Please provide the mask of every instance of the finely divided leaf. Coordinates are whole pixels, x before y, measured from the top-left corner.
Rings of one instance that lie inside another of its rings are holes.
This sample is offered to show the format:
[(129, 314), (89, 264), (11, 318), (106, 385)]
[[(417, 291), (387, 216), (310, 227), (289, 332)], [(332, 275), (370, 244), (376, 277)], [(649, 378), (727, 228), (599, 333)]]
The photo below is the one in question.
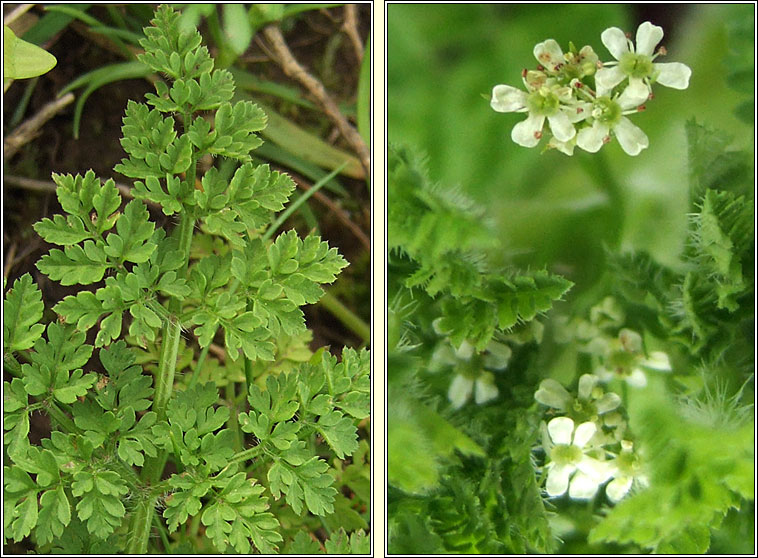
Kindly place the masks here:
[(16, 352), (30, 348), (41, 335), (46, 326), (38, 323), (42, 317), (43, 305), (40, 291), (29, 274), (25, 274), (14, 282), (12, 288), (6, 293), (3, 309), (3, 341), (6, 352)]

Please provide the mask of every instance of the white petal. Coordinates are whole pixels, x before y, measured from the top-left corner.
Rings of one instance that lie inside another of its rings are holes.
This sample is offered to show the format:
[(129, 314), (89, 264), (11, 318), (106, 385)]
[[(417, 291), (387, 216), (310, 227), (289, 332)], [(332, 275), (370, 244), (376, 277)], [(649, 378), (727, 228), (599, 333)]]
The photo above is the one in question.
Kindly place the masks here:
[(624, 53), (629, 52), (629, 44), (624, 32), (620, 28), (613, 27), (605, 30), (601, 35), (601, 40), (606, 47), (616, 60), (619, 60)]
[(602, 366), (595, 367), (594, 374), (599, 378), (601, 382), (607, 383), (615, 378), (614, 372)]
[(554, 72), (556, 65), (565, 63), (562, 50), (558, 43), (553, 39), (549, 39), (536, 45), (533, 51), (534, 55), (540, 63), (546, 68)]
[(431, 357), (429, 362), (428, 369), (431, 372), (437, 372), (447, 366), (451, 366), (457, 363), (452, 347), (446, 342), (438, 344)]
[(550, 125), (550, 128), (555, 138), (561, 141), (568, 141), (575, 136), (576, 132), (574, 127), (566, 113), (560, 112), (555, 115), (547, 117)]
[(588, 499), (593, 497), (597, 492), (599, 484), (590, 477), (579, 471), (572, 478), (569, 490), (569, 496), (574, 499)]
[(662, 39), (664, 34), (662, 28), (647, 21), (641, 24), (638, 28), (636, 36), (636, 53), (651, 56), (655, 48)]
[(508, 85), (498, 85), (493, 88), (493, 92), (491, 102), (491, 106), (495, 111), (502, 112), (514, 112), (524, 109), (526, 105), (527, 94), (523, 91)]
[(628, 154), (632, 156), (638, 155), (643, 149), (647, 148), (649, 144), (648, 139), (644, 132), (638, 127), (631, 123), (628, 118), (622, 117), (618, 124), (614, 128), (614, 132), (623, 150)]
[(642, 79), (630, 77), (629, 84), (625, 89), (617, 101), (624, 111), (635, 108), (647, 101), (649, 97), (650, 91), (648, 87)]
[(662, 371), (670, 371), (672, 370), (670, 362), (668, 355), (664, 352), (659, 351), (655, 351), (650, 354), (649, 358), (643, 361), (642, 364), (646, 367)]
[(615, 393), (609, 392), (611, 393), (605, 393), (601, 398), (596, 401), (596, 406), (598, 414), (603, 414), (618, 408), (621, 403), (621, 398)]
[(585, 446), (593, 436), (597, 429), (597, 427), (594, 422), (588, 421), (577, 426), (574, 435), (573, 444), (581, 448)]
[(530, 114), (527, 119), (515, 125), (511, 134), (512, 140), (519, 145), (526, 147), (535, 147), (539, 142), (541, 138), (536, 136), (537, 132), (541, 132), (545, 120), (545, 116)]
[(484, 363), (485, 367), (495, 370), (502, 370), (506, 368), (510, 360), (512, 353), (512, 351), (508, 345), (493, 340), (487, 345), (488, 354), (485, 354), (484, 359)]
[(581, 129), (577, 135), (577, 145), (581, 148), (589, 152), (595, 153), (602, 147), (605, 137), (608, 136), (609, 130), (607, 126), (596, 120), (591, 127)]
[(555, 137), (551, 137), (548, 143), (549, 147), (557, 149), (568, 156), (572, 156), (577, 142), (571, 140), (567, 142), (558, 141)]
[(561, 410), (565, 410), (571, 400), (571, 396), (560, 383), (552, 379), (544, 379), (541, 383), (539, 388), (535, 394), (535, 398), (538, 402), (553, 408)]
[(549, 422), (547, 426), (551, 439), (554, 444), (562, 444), (567, 445), (571, 444), (571, 440), (574, 428), (574, 421), (567, 417), (556, 417)]
[(626, 381), (630, 386), (641, 388), (647, 386), (647, 379), (645, 374), (640, 368), (635, 368), (626, 379)]
[(564, 465), (562, 466), (555, 466), (549, 471), (546, 484), (546, 489), (549, 496), (559, 496), (565, 493), (568, 487), (570, 474), (575, 470), (575, 467), (571, 465)]
[(456, 351), (456, 357), (462, 360), (469, 360), (474, 352), (474, 347), (464, 339), (461, 344)]
[(601, 484), (613, 476), (619, 469), (610, 461), (602, 461), (586, 456), (584, 456), (581, 461), (577, 464), (577, 468), (596, 483)]
[(475, 381), (474, 396), (475, 394), (475, 402), (480, 405), (497, 398), (499, 392), (492, 379), (493, 378), (481, 377)]
[(604, 96), (609, 94), (614, 87), (623, 81), (626, 76), (618, 66), (600, 68), (595, 75), (595, 80), (598, 96)]
[(441, 327), (441, 323), (443, 319), (443, 318), (440, 317), (433, 320), (432, 325), (433, 329), (437, 335), (445, 335), (450, 332), (446, 331), (443, 331)]
[(615, 503), (621, 500), (628, 492), (631, 487), (633, 481), (632, 477), (621, 477), (613, 480), (605, 487), (606, 494), (611, 501)]
[(656, 63), (652, 66), (657, 73), (656, 82), (668, 87), (682, 90), (688, 87), (690, 78), (692, 73), (690, 68), (684, 64), (675, 62), (673, 63)]
[(472, 392), (474, 381), (461, 375), (456, 375), (451, 384), (448, 393), (448, 398), (451, 402), (453, 408), (457, 409), (463, 406), (469, 398)]
[(618, 334), (619, 340), (626, 351), (634, 353), (639, 353), (642, 349), (642, 338), (640, 334), (633, 330), (626, 328), (622, 328)]
[(598, 377), (591, 374), (585, 374), (580, 377), (578, 385), (578, 395), (580, 399), (585, 400), (590, 400), (592, 390), (598, 382)]

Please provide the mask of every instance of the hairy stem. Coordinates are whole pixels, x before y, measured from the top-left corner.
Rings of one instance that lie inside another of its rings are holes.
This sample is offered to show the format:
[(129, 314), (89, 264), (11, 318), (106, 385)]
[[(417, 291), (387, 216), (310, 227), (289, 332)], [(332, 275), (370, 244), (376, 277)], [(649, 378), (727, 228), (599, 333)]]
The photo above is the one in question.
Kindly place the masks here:
[(154, 510), (157, 500), (157, 496), (151, 495), (148, 497), (144, 498), (138, 502), (137, 506), (132, 515), (130, 533), (127, 539), (126, 554), (146, 554), (147, 552)]

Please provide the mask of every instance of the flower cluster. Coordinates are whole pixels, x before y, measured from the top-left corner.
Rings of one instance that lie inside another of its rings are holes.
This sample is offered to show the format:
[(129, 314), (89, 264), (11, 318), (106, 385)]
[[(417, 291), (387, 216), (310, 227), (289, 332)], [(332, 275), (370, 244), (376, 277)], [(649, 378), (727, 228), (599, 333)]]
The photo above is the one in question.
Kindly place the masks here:
[(493, 88), (491, 106), (497, 112), (527, 112), (527, 119), (514, 126), (511, 136), (514, 142), (525, 147), (536, 147), (544, 135), (544, 124), (547, 119), (550, 137), (546, 147), (557, 149), (570, 156), (576, 147), (595, 153), (615, 135), (625, 153), (635, 156), (648, 146), (648, 138), (642, 130), (631, 122), (627, 116), (645, 109), (645, 102), (653, 98), (652, 87), (654, 83), (677, 89), (687, 89), (691, 73), (690, 68), (681, 63), (660, 63), (655, 60), (667, 52), (663, 46), (655, 50), (663, 35), (662, 28), (645, 21), (637, 28), (636, 45), (617, 27), (606, 29), (601, 35), (601, 40), (615, 60), (610, 62), (601, 62), (591, 46), (585, 46), (579, 50), (571, 43), (566, 54), (555, 40), (549, 39), (535, 46), (534, 54), (539, 64), (535, 70), (523, 69), (522, 78), (526, 91), (507, 85), (498, 85)]
[(588, 499), (594, 497), (601, 485), (610, 480), (605, 489), (606, 496), (613, 502), (617, 502), (627, 494), (635, 481), (642, 485), (647, 483), (639, 456), (633, 449), (633, 442), (629, 440), (625, 420), (619, 409), (622, 400), (617, 394), (605, 391), (597, 384), (598, 378), (590, 373), (580, 377), (576, 396), (571, 395), (557, 380), (544, 379), (534, 397), (538, 402), (566, 415), (552, 418), (545, 427), (542, 446), (548, 459), (545, 468), (547, 472), (546, 491), (550, 497), (562, 496), (567, 490), (570, 497), (576, 499)]
[[(455, 348), (447, 336), (437, 344), (429, 363), (429, 372), (438, 372), (446, 369), (453, 371), (454, 376), (448, 390), (448, 397), (454, 410), (462, 407), (470, 400), (473, 393), (475, 403), (479, 405), (492, 401), (500, 394), (496, 385), (494, 372), (498, 372), (506, 369), (512, 356), (512, 350), (509, 344), (522, 345), (533, 341), (540, 342), (544, 326), (535, 320), (510, 333), (490, 341), (484, 351), (478, 352), (472, 344), (464, 340), (459, 347)], [(439, 326), (439, 319), (432, 324), (437, 335), (447, 335)]]

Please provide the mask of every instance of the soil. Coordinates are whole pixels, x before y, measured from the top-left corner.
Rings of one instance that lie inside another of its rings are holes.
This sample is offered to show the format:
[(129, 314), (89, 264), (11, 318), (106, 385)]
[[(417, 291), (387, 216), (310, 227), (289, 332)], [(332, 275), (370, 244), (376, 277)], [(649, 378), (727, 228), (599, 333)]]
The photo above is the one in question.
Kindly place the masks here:
[[(143, 102), (144, 93), (155, 90), (147, 80), (134, 79), (115, 82), (96, 91), (86, 100), (78, 140), (73, 137), (74, 103), (45, 124), (37, 137), (4, 163), (4, 175), (47, 181), (52, 187), (51, 173), (84, 174), (90, 167), (101, 179), (114, 178), (117, 183), (129, 184), (128, 179), (114, 172), (112, 167), (125, 156), (119, 142), (121, 121), (128, 99)], [(347, 36), (341, 29), (344, 19), (344, 7), (303, 13), (282, 23), (282, 31), (293, 54), (312, 74), (318, 76), (338, 103), (355, 103), (360, 64)], [(54, 193), (23, 189), (3, 183), (3, 251), (4, 271), (8, 286), (23, 273), (30, 273), (42, 289), (46, 309), (64, 297), (77, 291), (49, 281), (33, 265), (50, 249), (34, 232), (32, 224), (61, 211)], [(124, 61), (123, 57), (101, 41), (96, 42), (83, 24), (73, 23), (42, 46), (56, 56), (58, 63), (53, 70), (38, 79), (24, 114), (24, 120), (35, 114), (45, 104), (55, 99), (58, 92), (75, 78), (105, 65)], [(322, 203), (312, 197), (309, 204), (319, 223), (320, 234), (351, 263), (333, 288), (342, 302), (366, 322), (370, 323), (370, 254), (352, 231)], [(370, 198), (366, 182), (341, 176), (340, 181), (349, 193), (343, 197), (321, 190), (370, 238)], [(359, 346), (360, 340), (321, 306), (305, 307), (309, 327), (315, 332), (313, 346)], [(350, 151), (330, 121), (321, 112), (296, 110), (275, 97), (264, 99), (286, 116), (339, 148)], [(298, 84), (286, 77), (270, 57), (261, 40), (256, 37), (247, 52), (235, 63), (264, 79), (299, 88)], [(4, 96), (4, 123), (10, 122), (29, 82), (22, 80), (13, 83)], [(364, 45), (370, 31), (370, 4), (358, 4), (359, 33)], [(111, 22), (104, 6), (94, 6), (87, 12), (103, 22)], [(296, 216), (285, 227), (295, 227), (302, 234), (308, 232), (303, 220)], [(310, 185), (309, 179), (272, 163), (275, 169), (290, 173), (301, 184)], [(204, 23), (200, 30), (213, 55), (217, 55)], [(42, 8), (33, 8), (32, 13), (43, 16)], [(153, 213), (159, 224), (163, 215)], [(4, 127), (4, 136), (13, 130)], [(126, 4), (117, 9), (127, 10)]]

